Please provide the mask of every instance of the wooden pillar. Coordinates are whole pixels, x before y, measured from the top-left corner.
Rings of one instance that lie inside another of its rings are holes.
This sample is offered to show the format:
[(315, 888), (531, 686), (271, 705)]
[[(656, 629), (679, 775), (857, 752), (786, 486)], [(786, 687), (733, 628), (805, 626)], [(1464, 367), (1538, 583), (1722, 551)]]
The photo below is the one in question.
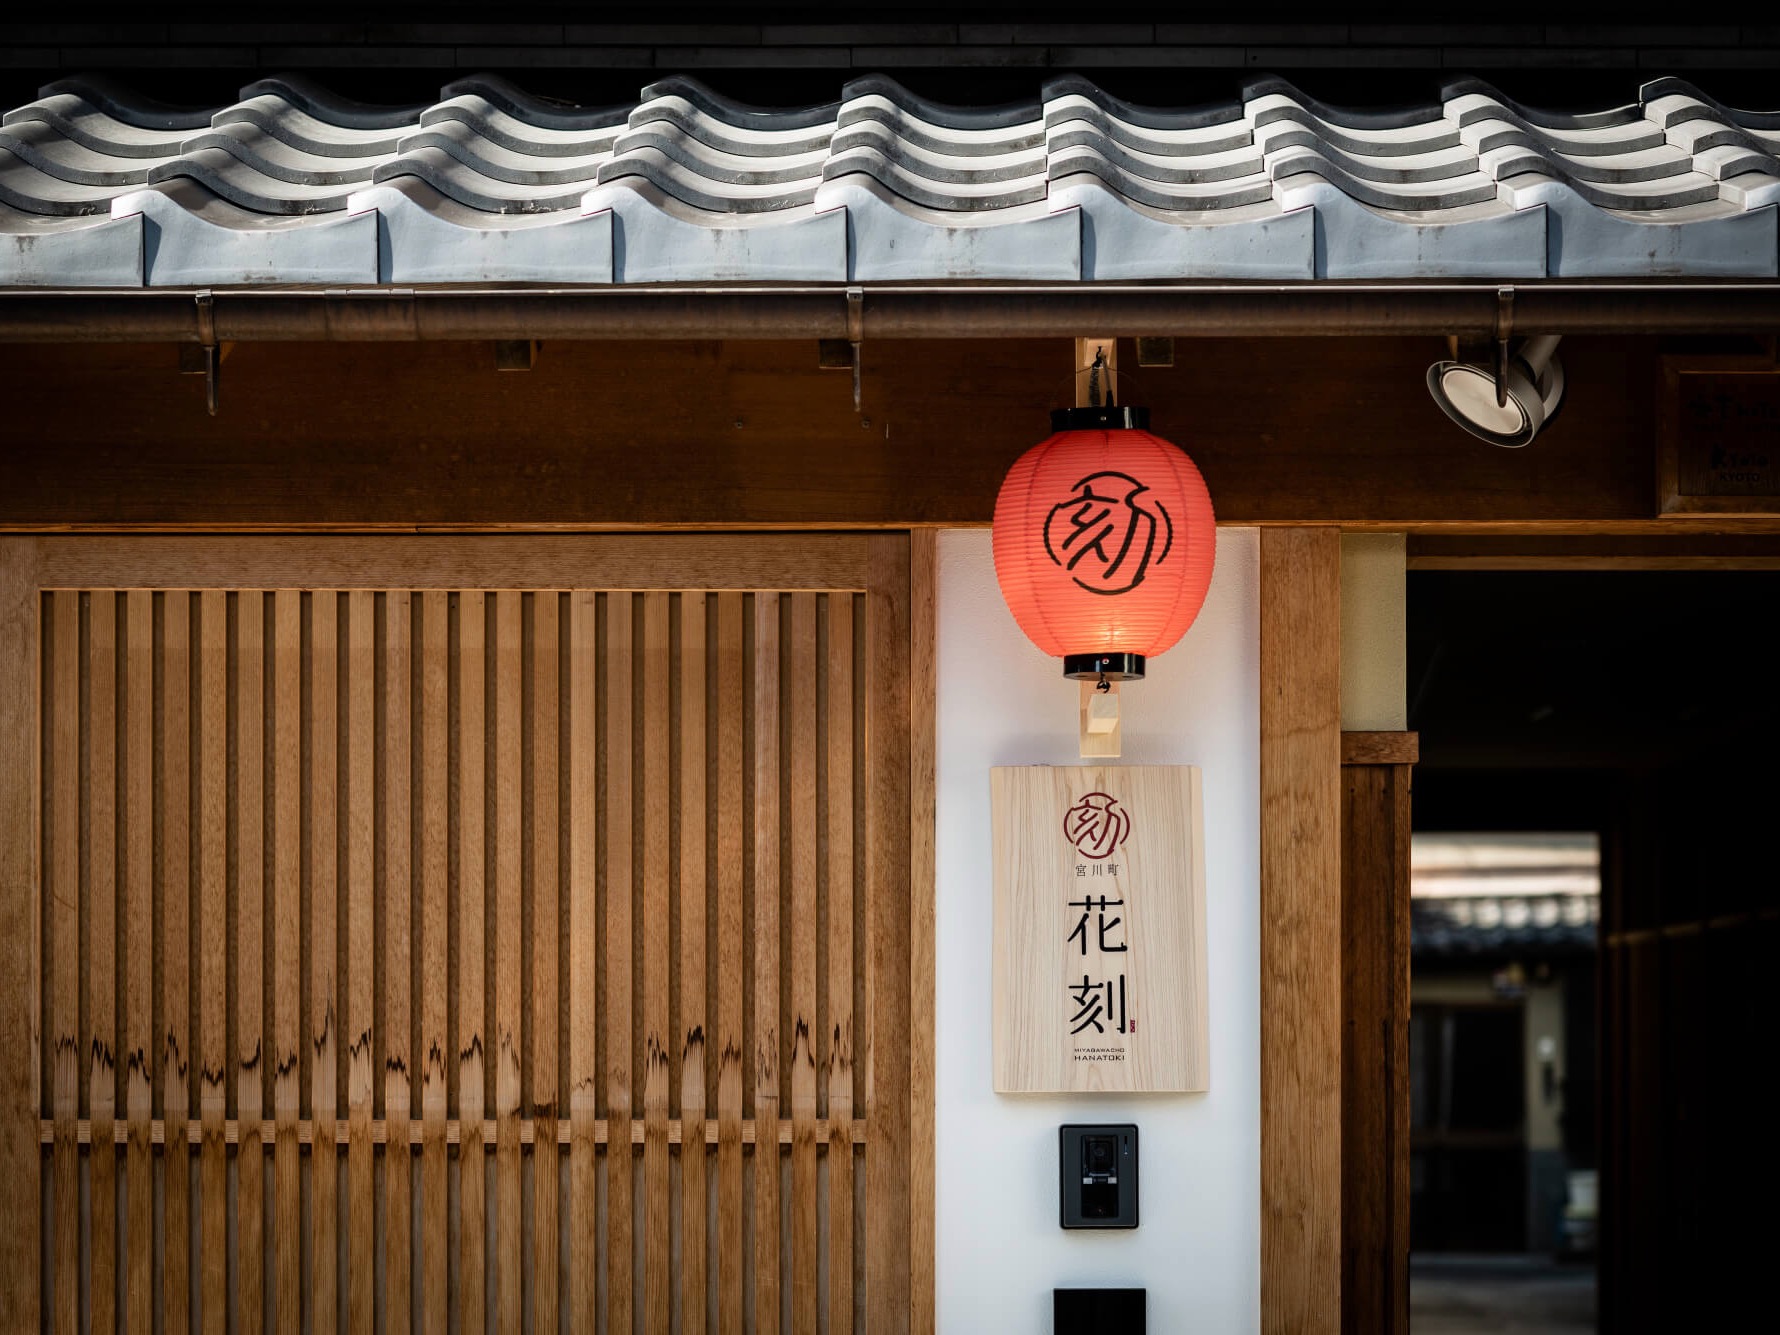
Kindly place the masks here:
[(1410, 1172), (1408, 1037), (1410, 998), (1410, 882), (1409, 871), (1411, 771), (1419, 750), (1417, 735), (1409, 732), (1347, 732), (1342, 735), (1341, 945), (1342, 965), (1341, 1049), (1342, 1335), (1407, 1335)]
[(1261, 742), (1261, 1323), (1264, 1335), (1336, 1335), (1340, 1328), (1341, 1234), (1340, 589), (1339, 531), (1333, 527), (1283, 527), (1262, 529), (1260, 626)]
[[(0, 779), (0, 1181), (6, 1182), (16, 1201), (37, 1205), (40, 1166), (38, 1013), (37, 778), (38, 581), (36, 540), (29, 538), (0, 538), (0, 683), (0, 763), (5, 778)], [(0, 1230), (0, 1330), (36, 1331), (40, 1321), (38, 1209), (17, 1208), (10, 1226)]]

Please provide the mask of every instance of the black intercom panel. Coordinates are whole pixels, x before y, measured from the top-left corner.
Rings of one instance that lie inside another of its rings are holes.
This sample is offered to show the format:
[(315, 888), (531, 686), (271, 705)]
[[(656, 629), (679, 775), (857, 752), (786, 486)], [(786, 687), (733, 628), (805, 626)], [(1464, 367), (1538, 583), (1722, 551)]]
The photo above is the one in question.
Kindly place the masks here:
[(1138, 1127), (1133, 1124), (1090, 1125), (1070, 1124), (1060, 1126), (1060, 1223), (1063, 1228), (1128, 1229), (1138, 1227)]
[(1141, 1288), (1125, 1289), (1054, 1289), (1053, 1335), (1146, 1335), (1146, 1290)]

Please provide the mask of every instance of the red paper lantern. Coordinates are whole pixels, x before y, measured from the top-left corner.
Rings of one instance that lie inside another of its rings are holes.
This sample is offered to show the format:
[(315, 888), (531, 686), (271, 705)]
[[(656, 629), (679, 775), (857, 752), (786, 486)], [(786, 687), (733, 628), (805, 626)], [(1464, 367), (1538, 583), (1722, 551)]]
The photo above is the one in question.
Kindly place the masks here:
[(1053, 435), (1024, 454), (1012, 467), (998, 495), (993, 522), (993, 554), (1000, 589), (1021, 630), (1045, 653), (1063, 659), (1065, 676), (1080, 679), (1139, 679), (1146, 659), (1167, 650), (1183, 636), (1199, 612), (1211, 580), (1217, 538), (1211, 500), (1201, 474), (1183, 450), (1147, 431), (1148, 411), (1140, 408), (1082, 408), (1053, 412)]

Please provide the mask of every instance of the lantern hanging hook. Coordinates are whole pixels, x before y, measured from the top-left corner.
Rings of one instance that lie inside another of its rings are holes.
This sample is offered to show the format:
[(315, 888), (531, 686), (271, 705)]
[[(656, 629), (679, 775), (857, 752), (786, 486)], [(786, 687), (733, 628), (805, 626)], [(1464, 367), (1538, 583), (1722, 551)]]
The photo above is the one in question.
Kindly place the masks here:
[(1111, 684), (1103, 670), (1098, 678), (1094, 688), (1097, 693), (1106, 694), (1110, 692), (1111, 688)]
[(1106, 386), (1103, 400), (1101, 385), (1102, 374), (1108, 369), (1105, 347), (1101, 345), (1096, 347), (1094, 360), (1089, 369), (1088, 407), (1114, 407), (1111, 376), (1106, 377)]

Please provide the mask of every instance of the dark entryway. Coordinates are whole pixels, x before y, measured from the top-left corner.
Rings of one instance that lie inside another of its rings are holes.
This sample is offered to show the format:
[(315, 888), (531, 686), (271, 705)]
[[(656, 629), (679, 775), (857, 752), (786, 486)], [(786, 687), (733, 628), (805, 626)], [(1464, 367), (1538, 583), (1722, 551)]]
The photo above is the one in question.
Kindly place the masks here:
[[(1412, 1069), (1416, 1087), (1412, 1289), (1423, 1331), (1575, 1330), (1574, 1293), (1541, 1318), (1521, 1270), (1551, 1280), (1599, 1264), (1598, 1329), (1613, 1332), (1733, 1328), (1756, 1308), (1754, 1286), (1771, 1225), (1761, 1222), (1780, 1182), (1770, 1104), (1753, 1092), (1776, 1018), (1775, 993), (1761, 972), (1780, 947), (1780, 884), (1769, 854), (1780, 789), (1772, 761), (1780, 735), (1780, 692), (1768, 644), (1780, 598), (1780, 575), (1763, 572), (1428, 572), (1409, 576), (1409, 724), (1421, 734), (1413, 811), (1417, 835), (1599, 841), (1598, 925), (1567, 915), (1568, 931), (1534, 931), (1528, 902), (1498, 895), (1494, 920), (1441, 934), (1418, 912)], [(1515, 1311), (1512, 1326), (1485, 1312), (1434, 1315), (1423, 1296), (1494, 1291)], [(1540, 1166), (1530, 1124), (1546, 1094), (1556, 1094), (1560, 1159)], [(1558, 994), (1563, 1018), (1526, 1029), (1538, 988)], [(1454, 985), (1463, 973), (1491, 996)], [(1542, 1193), (1563, 1199), (1554, 1217)]]

